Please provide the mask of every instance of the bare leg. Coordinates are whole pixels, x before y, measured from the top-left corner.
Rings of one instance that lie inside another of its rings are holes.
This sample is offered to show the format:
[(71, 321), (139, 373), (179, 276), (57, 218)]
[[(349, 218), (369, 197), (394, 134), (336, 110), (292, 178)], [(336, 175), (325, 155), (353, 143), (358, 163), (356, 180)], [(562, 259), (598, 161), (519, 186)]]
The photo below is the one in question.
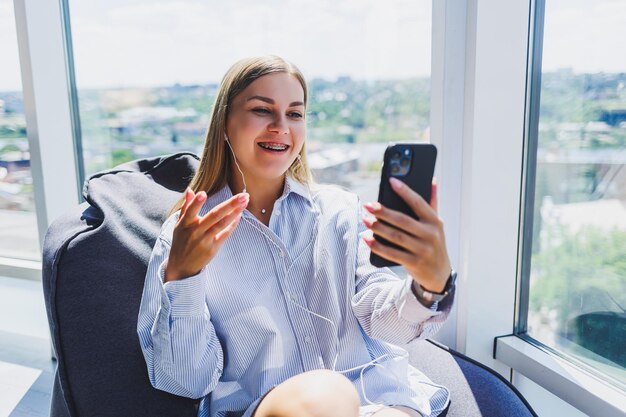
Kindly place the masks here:
[(254, 417), (359, 417), (359, 396), (353, 385), (344, 375), (328, 370), (315, 370), (294, 376), (277, 386), (266, 395), (254, 413)]

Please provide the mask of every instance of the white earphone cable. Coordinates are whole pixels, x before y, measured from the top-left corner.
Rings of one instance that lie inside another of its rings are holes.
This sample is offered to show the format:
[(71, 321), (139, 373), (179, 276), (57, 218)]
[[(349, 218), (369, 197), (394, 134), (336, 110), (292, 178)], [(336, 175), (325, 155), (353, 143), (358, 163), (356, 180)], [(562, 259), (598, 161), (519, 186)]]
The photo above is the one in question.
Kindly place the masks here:
[[(332, 370), (341, 374), (344, 374), (355, 371), (360, 369), (359, 378), (363, 397), (368, 404), (373, 405), (377, 405), (367, 397), (364, 384), (363, 373), (370, 366), (377, 366), (386, 369), (385, 367), (377, 363), (377, 362), (386, 357), (393, 356), (400, 356), (386, 353), (376, 358), (365, 364), (344, 370), (340, 371), (336, 370), (337, 363), (339, 358), (339, 336), (337, 327), (333, 321), (321, 315), (310, 310), (296, 302), (292, 299), (288, 298), (289, 301), (299, 308), (327, 322), (332, 326), (335, 337), (335, 356), (332, 365)], [(224, 134), (225, 140), (233, 156), (233, 159), (237, 168), (241, 175), (244, 187), (243, 192), (247, 192), (247, 187), (244, 174), (239, 165), (234, 151), (226, 134)], [(315, 202), (311, 193), (310, 185), (306, 183), (307, 189), (315, 214), (320, 215), (321, 211)], [(301, 156), (297, 155), (298, 162), (301, 162)], [(400, 383), (398, 377), (394, 374), (395, 379)], [(408, 354), (402, 356), (407, 358)], [(316, 264), (313, 268), (317, 268)]]
[(226, 134), (224, 134), (225, 140), (232, 153), (235, 164), (241, 175), (243, 183), (244, 189), (243, 187), (243, 192), (246, 193), (247, 192), (247, 188), (246, 184), (245, 177), (238, 163), (236, 156), (228, 138)]

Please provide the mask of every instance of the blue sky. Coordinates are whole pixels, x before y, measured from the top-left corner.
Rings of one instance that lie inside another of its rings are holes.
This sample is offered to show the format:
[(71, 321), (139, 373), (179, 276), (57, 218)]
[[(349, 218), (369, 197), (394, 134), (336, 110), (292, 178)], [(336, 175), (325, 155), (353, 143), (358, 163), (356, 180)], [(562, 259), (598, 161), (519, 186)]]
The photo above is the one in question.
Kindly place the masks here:
[[(78, 88), (145, 86), (218, 82), (227, 67), (241, 57), (275, 52), (296, 63), (309, 79), (316, 77), (333, 78), (344, 74), (360, 79), (401, 78), (430, 75), (431, 0), (349, 0), (237, 1), (200, 0), (70, 0)], [(570, 67), (579, 72), (626, 71), (626, 56), (619, 45), (626, 36), (626, 2), (621, 0), (549, 0), (544, 50), (544, 69)], [(11, 0), (0, 0), (0, 90), (20, 88), (19, 65)]]

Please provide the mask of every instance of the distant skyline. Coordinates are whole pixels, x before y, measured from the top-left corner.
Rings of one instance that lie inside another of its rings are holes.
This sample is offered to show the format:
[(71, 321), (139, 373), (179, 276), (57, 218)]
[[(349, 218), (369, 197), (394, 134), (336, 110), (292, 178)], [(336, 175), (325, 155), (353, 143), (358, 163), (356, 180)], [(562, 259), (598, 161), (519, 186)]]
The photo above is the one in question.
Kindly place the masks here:
[[(298, 65), (308, 78), (334, 78), (346, 75), (356, 79), (395, 79), (430, 75), (431, 57), (431, 0), (395, 0), (383, 2), (372, 0), (328, 0), (268, 1), (242, 0), (225, 2), (217, 0), (108, 0), (70, 1), (77, 83), (79, 88), (134, 87), (217, 83), (230, 64), (243, 57), (269, 53), (278, 54)], [(626, 38), (626, 0), (550, 0), (547, 4), (543, 64), (546, 71), (568, 67), (577, 72), (626, 72), (626, 54), (621, 53), (621, 41)], [(0, 54), (3, 58), (0, 68), (0, 91), (21, 89), (12, 0), (0, 0)]]

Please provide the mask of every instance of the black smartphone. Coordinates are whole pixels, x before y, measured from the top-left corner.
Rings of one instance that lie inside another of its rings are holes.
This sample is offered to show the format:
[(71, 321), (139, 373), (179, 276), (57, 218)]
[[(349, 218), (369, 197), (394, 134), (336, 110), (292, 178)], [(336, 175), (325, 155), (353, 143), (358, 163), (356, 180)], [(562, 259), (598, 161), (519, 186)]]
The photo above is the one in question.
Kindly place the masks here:
[[(393, 176), (403, 182), (423, 197), (426, 201), (430, 203), (432, 188), (432, 183), (437, 153), (437, 148), (433, 144), (397, 143), (390, 143), (386, 149), (382, 168), (378, 199), (379, 203), (388, 208), (399, 211), (412, 217), (418, 219), (417, 215), (391, 187), (389, 180)], [(372, 252), (369, 261), (376, 267), (394, 266), (399, 265)], [(375, 234), (375, 239), (383, 244), (400, 249), (398, 246)]]

